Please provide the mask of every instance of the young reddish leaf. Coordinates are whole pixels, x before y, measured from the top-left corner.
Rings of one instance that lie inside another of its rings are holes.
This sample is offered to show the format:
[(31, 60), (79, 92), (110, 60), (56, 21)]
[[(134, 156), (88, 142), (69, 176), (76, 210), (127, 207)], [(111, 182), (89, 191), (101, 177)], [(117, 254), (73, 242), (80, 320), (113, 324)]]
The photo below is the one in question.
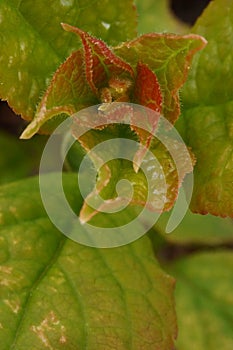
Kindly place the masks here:
[[(91, 103), (97, 102), (129, 101), (143, 104), (159, 112), (161, 107), (160, 85), (163, 96), (163, 113), (170, 121), (174, 122), (179, 114), (178, 90), (186, 78), (190, 60), (195, 51), (200, 50), (205, 44), (204, 38), (195, 35), (185, 36), (149, 34), (115, 48), (114, 52), (101, 40), (95, 38), (81, 30), (66, 24), (62, 24), (65, 29), (78, 35), (82, 39), (84, 61), (81, 63), (81, 52), (77, 53), (79, 57), (75, 58), (76, 53), (68, 59), (66, 63), (59, 68), (39, 107), (32, 125), (24, 133), (21, 137), (31, 137), (39, 128), (42, 124), (53, 116), (62, 112), (70, 114)], [(141, 132), (137, 132), (141, 142), (149, 147), (150, 139)], [(152, 132), (156, 126), (156, 122), (148, 116), (143, 124), (150, 123)], [(86, 103), (82, 103), (82, 92), (88, 91)], [(72, 71), (68, 65), (77, 59), (77, 66)], [(59, 102), (51, 96), (59, 95)], [(59, 88), (55, 87), (58, 81), (63, 81), (63, 84), (58, 84)], [(51, 104), (48, 109), (46, 105), (50, 98)], [(133, 72), (137, 69), (136, 80)], [(81, 84), (75, 84), (81, 78)], [(61, 97), (65, 94), (65, 101)], [(90, 89), (92, 90), (93, 96), (91, 96)], [(87, 84), (91, 87), (87, 90)], [(118, 56), (113, 53), (117, 52)]]
[[(54, 75), (51, 82), (38, 107), (35, 116), (33, 120), (24, 131), (20, 138), (26, 139), (29, 138), (39, 131), (39, 130), (43, 124), (54, 116), (63, 113), (70, 115), (74, 114), (77, 111), (89, 106), (97, 103), (98, 101), (94, 95), (86, 81), (83, 64), (83, 53), (81, 49), (72, 53), (68, 58), (58, 69)], [(43, 131), (47, 131), (45, 126), (43, 126)]]
[[(132, 80), (134, 76), (134, 72), (130, 65), (114, 54), (104, 42), (75, 27), (66, 24), (62, 24), (63, 28), (80, 36), (83, 44), (83, 50), (75, 51), (57, 70), (36, 112), (35, 117), (31, 123), (22, 134), (20, 138), (29, 138), (39, 130), (43, 124), (54, 116), (63, 113), (70, 115), (85, 107), (96, 104), (100, 102), (125, 101), (129, 101), (132, 84)], [(46, 127), (43, 127), (43, 131), (46, 131)]]
[[(148, 108), (145, 112), (143, 117), (146, 118), (141, 119), (141, 114), (137, 117), (137, 113), (134, 113), (131, 127), (137, 134), (141, 143), (149, 149), (153, 134), (156, 128), (162, 108), (162, 97), (159, 84), (156, 76), (150, 69), (146, 64), (139, 62), (137, 66), (137, 74), (134, 89), (134, 102), (135, 102)], [(134, 164), (140, 164), (146, 151), (144, 147), (137, 152), (135, 156), (135, 160)], [(141, 128), (136, 127), (135, 125), (141, 124)], [(137, 172), (138, 167), (135, 165), (135, 169)], [(135, 123), (135, 116), (137, 119), (137, 123)], [(147, 125), (146, 131), (145, 129), (145, 125)], [(151, 108), (152, 112), (149, 112)]]
[(161, 113), (162, 107), (162, 97), (159, 84), (156, 76), (150, 68), (145, 63), (139, 62), (137, 66), (137, 73), (134, 90), (134, 98), (135, 102), (139, 104), (149, 108), (157, 112)]
[(120, 58), (113, 53), (110, 49), (103, 41), (92, 36), (78, 28), (71, 26), (67, 24), (62, 24), (63, 28), (67, 31), (73, 32), (78, 35), (81, 39), (83, 44), (85, 64), (85, 70), (86, 78), (93, 92), (99, 97), (100, 89), (107, 87), (109, 81), (112, 76), (121, 77), (134, 78), (134, 72), (130, 65)]
[(176, 121), (180, 113), (180, 108), (178, 91), (186, 81), (192, 58), (195, 53), (205, 47), (206, 41), (203, 37), (193, 34), (187, 35), (161, 34), (149, 33), (141, 36), (131, 41), (123, 43), (119, 46), (114, 48), (114, 52), (123, 59), (130, 63), (135, 68), (135, 70), (139, 61), (147, 65), (155, 73), (159, 83), (163, 97), (163, 114), (172, 124)]

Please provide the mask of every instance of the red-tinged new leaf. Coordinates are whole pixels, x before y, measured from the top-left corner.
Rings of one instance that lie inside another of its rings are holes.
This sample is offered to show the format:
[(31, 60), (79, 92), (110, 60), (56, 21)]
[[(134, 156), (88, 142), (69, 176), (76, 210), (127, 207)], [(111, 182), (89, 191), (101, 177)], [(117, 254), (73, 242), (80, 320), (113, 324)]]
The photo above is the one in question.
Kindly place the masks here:
[[(57, 71), (51, 83), (40, 104), (33, 122), (23, 133), (22, 138), (28, 138), (38, 131), (43, 124), (54, 116), (64, 112), (70, 114), (76, 112), (82, 108), (100, 102), (136, 102), (154, 110), (160, 114), (162, 101), (162, 108), (164, 116), (173, 123), (179, 115), (179, 104), (178, 91), (186, 79), (190, 61), (194, 53), (204, 47), (206, 42), (203, 38), (197, 35), (182, 36), (163, 34), (147, 34), (131, 42), (127, 42), (112, 50), (102, 41), (77, 28), (63, 23), (64, 29), (75, 33), (81, 38), (83, 45), (83, 51), (74, 52)], [(152, 133), (155, 129), (157, 120), (153, 120), (154, 114), (151, 121), (150, 115), (143, 120), (142, 128), (149, 123)], [(141, 143), (149, 147), (150, 139), (141, 132), (137, 132)], [(138, 70), (136, 79), (134, 71)], [(160, 93), (161, 88), (162, 97)]]
[[(58, 69), (54, 75), (50, 84), (40, 103), (33, 120), (23, 133), (21, 138), (29, 138), (35, 134), (40, 129), (43, 124), (54, 116), (63, 113), (70, 115), (84, 108), (101, 102), (124, 101), (129, 101), (129, 91), (132, 86), (132, 81), (134, 77), (134, 72), (131, 66), (123, 60), (115, 55), (107, 45), (102, 41), (75, 27), (66, 24), (62, 24), (63, 28), (68, 31), (73, 32), (81, 38), (83, 46), (83, 50), (75, 51)], [(47, 128), (43, 126), (43, 131), (47, 131)]]
[(135, 70), (139, 61), (145, 63), (155, 73), (159, 83), (163, 97), (163, 114), (172, 124), (176, 121), (180, 113), (180, 107), (178, 91), (186, 81), (192, 58), (195, 53), (205, 47), (206, 41), (203, 37), (193, 34), (183, 36), (171, 34), (161, 34), (149, 33), (141, 36), (132, 41), (126, 42), (119, 46), (114, 48), (114, 52), (123, 59), (130, 63)]
[(134, 78), (134, 72), (131, 66), (123, 60), (114, 54), (111, 50), (103, 41), (92, 36), (78, 28), (71, 26), (67, 24), (62, 24), (63, 28), (67, 31), (72, 32), (76, 34), (81, 38), (83, 46), (84, 51), (85, 69), (86, 78), (93, 92), (99, 97), (99, 90), (108, 86), (108, 82), (112, 76), (121, 77)]
[[(137, 66), (137, 74), (134, 89), (134, 102), (135, 102), (148, 108), (145, 112), (143, 120), (140, 115), (138, 119), (136, 113), (134, 113), (134, 118), (133, 118), (131, 127), (137, 134), (141, 143), (148, 148), (150, 147), (150, 144), (159, 119), (160, 114), (162, 110), (162, 96), (159, 84), (156, 76), (150, 68), (146, 64), (139, 62)], [(144, 147), (143, 149), (138, 151), (135, 156), (135, 164), (140, 164), (143, 158), (146, 151)], [(136, 127), (136, 125), (141, 124), (141, 128)], [(135, 123), (135, 118), (137, 118), (137, 122)], [(151, 108), (153, 112), (149, 112)], [(137, 170), (137, 167), (134, 168)]]
[(46, 125), (44, 126), (43, 124), (54, 116), (63, 113), (71, 115), (77, 111), (89, 106), (98, 102), (92, 91), (87, 83), (84, 72), (83, 59), (83, 53), (81, 49), (72, 53), (68, 58), (58, 69), (54, 75), (52, 80), (37, 109), (35, 117), (21, 136), (21, 138), (29, 138), (38, 131), (41, 127), (43, 125), (43, 131), (47, 131)]
[(149, 108), (155, 111), (160, 113), (162, 109), (162, 97), (160, 87), (156, 76), (150, 68), (145, 63), (139, 62), (137, 66), (137, 73), (134, 90), (134, 98), (135, 102), (139, 104)]

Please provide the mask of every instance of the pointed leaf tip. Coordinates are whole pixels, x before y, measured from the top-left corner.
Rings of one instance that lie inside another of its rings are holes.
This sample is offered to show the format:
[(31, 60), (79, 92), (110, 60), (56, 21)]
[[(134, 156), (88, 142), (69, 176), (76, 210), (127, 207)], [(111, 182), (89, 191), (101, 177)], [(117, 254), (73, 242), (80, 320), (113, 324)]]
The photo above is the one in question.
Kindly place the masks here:
[(79, 36), (82, 41), (84, 51), (85, 65), (85, 72), (87, 81), (95, 95), (99, 97), (100, 95), (100, 89), (107, 87), (110, 79), (114, 76), (128, 78), (134, 78), (134, 71), (132, 67), (125, 61), (112, 52), (112, 51), (105, 43), (105, 42), (85, 32), (79, 28), (66, 24), (62, 23), (62, 27), (67, 31), (72, 32)]

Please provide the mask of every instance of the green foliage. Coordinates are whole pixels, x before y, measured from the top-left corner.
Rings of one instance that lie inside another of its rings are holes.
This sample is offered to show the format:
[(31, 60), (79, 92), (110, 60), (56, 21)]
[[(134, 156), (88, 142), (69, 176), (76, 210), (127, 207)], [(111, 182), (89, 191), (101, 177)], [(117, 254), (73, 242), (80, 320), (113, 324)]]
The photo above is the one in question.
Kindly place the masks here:
[[(1, 345), (2, 350), (14, 349), (21, 350), (36, 348), (65, 349), (117, 349), (148, 349), (155, 344), (157, 349), (171, 349), (176, 332), (176, 327), (173, 297), (174, 280), (163, 272), (154, 258), (149, 239), (145, 237), (131, 244), (114, 249), (99, 249), (82, 246), (66, 238), (56, 230), (47, 217), (41, 202), (37, 177), (1, 187), (0, 202), (1, 221), (0, 226), (0, 282), (0, 310), (0, 336), (3, 341)], [(78, 210), (79, 196), (73, 196), (76, 178), (73, 174), (64, 176), (64, 187), (74, 208)], [(18, 198), (13, 203), (11, 198)]]
[(106, 0), (102, 1), (84, 1), (54, 0), (50, 6), (46, 0), (27, 0), (20, 1), (12, 0), (0, 0), (0, 15), (1, 47), (5, 47), (0, 53), (0, 74), (1, 78), (0, 91), (1, 98), (6, 99), (14, 110), (24, 118), (28, 120), (33, 119), (36, 107), (41, 96), (54, 72), (72, 51), (80, 47), (80, 42), (62, 29), (61, 22), (76, 24), (85, 30), (89, 30), (93, 35), (100, 36), (110, 44), (115, 44), (127, 39), (133, 38), (136, 34), (136, 14), (132, 1), (123, 2)]
[[(194, 54), (205, 46), (206, 42), (202, 37), (193, 35), (182, 36), (165, 34), (150, 34), (144, 35), (135, 40), (124, 43), (112, 50), (101, 40), (94, 37), (78, 28), (63, 23), (64, 29), (77, 35), (82, 41), (83, 48), (72, 53), (56, 72), (38, 107), (33, 120), (22, 134), (21, 138), (29, 138), (41, 129), (44, 130), (44, 124), (52, 118), (50, 125), (58, 123), (53, 117), (63, 113), (71, 115), (85, 107), (101, 102), (108, 103), (125, 100), (131, 102), (139, 103), (154, 110), (159, 113), (163, 112), (165, 117), (173, 124), (180, 114), (178, 91), (183, 84), (187, 76), (189, 65)], [(135, 183), (131, 205), (145, 205), (147, 197), (147, 190), (146, 179), (140, 174), (136, 174), (132, 166), (122, 161), (119, 168), (119, 161), (115, 160), (109, 168), (107, 164), (98, 179), (97, 187), (101, 188), (101, 196), (105, 193), (105, 197), (108, 201), (108, 207), (113, 206), (114, 196), (113, 189), (118, 181), (125, 177)], [(177, 192), (184, 175), (192, 170), (187, 166), (182, 178), (178, 181), (172, 161), (169, 156), (161, 157), (161, 146), (157, 146), (151, 150), (162, 163), (171, 163), (165, 170), (165, 179), (168, 185), (168, 195), (160, 190), (160, 198), (150, 198), (152, 210), (159, 212), (164, 205), (164, 210), (170, 209), (177, 197)], [(90, 149), (89, 143), (93, 145), (95, 138), (98, 142), (111, 138), (114, 133), (112, 129), (110, 135), (91, 132), (86, 141), (80, 140), (86, 151)], [(85, 203), (80, 215), (81, 221), (87, 221), (100, 210), (93, 209)], [(151, 141), (139, 128), (132, 126), (142, 144), (150, 146)], [(152, 125), (152, 132), (157, 124), (157, 119), (151, 121), (148, 116), (142, 125), (146, 125), (147, 119)], [(96, 197), (97, 193), (95, 189), (88, 197), (90, 201)], [(160, 185), (157, 178), (152, 185), (153, 189)], [(160, 173), (159, 166), (153, 171)], [(101, 118), (97, 115), (90, 118)], [(154, 52), (160, 52), (155, 57)], [(117, 91), (120, 83), (120, 93)], [(138, 154), (134, 158), (141, 158)], [(133, 125), (133, 119), (129, 123)], [(148, 161), (148, 166), (152, 165)], [(148, 86), (152, 86), (151, 90)]]
[(229, 0), (221, 1), (217, 0), (211, 3), (209, 7), (197, 22), (193, 29), (194, 32), (202, 35), (208, 40), (208, 44), (202, 52), (195, 57), (192, 70), (188, 80), (182, 92), (183, 110), (183, 118), (180, 122), (184, 124), (182, 129), (184, 134), (185, 141), (190, 145), (198, 160), (195, 170), (195, 187), (191, 206), (192, 210), (203, 214), (208, 213), (216, 215), (233, 217), (233, 184), (232, 180), (233, 176), (233, 121), (232, 116), (233, 108), (232, 95), (233, 73), (232, 67), (233, 61), (233, 54), (231, 48), (233, 44), (233, 37), (232, 33), (233, 23), (233, 3)]
[(222, 251), (211, 253), (201, 253), (182, 259), (176, 263), (172, 269), (173, 275), (177, 278), (176, 297), (176, 302), (178, 317), (178, 324), (180, 331), (177, 344), (178, 349), (183, 350), (189, 349), (194, 350), (217, 349), (221, 348), (230, 350), (233, 344), (232, 339), (233, 303), (232, 297), (233, 279), (232, 280), (233, 258), (231, 252)]
[[(112, 249), (99, 249), (82, 246), (63, 236), (51, 223), (41, 203), (37, 177), (8, 184), (3, 184), (38, 172), (40, 156), (45, 139), (39, 136), (29, 141), (18, 141), (1, 133), (0, 144), (1, 151), (0, 224), (0, 337), (2, 350), (86, 349), (151, 350), (193, 349), (204, 350), (232, 349), (232, 300), (233, 262), (230, 250), (233, 240), (233, 219), (214, 218), (210, 215), (200, 216), (188, 213), (180, 226), (170, 235), (164, 235), (164, 225), (170, 213), (164, 214), (151, 233), (153, 249), (148, 235), (126, 246)], [(13, 109), (24, 118), (34, 122), (35, 129), (24, 135), (28, 137), (41, 128), (49, 133), (65, 116), (110, 97), (115, 101), (122, 98), (148, 106), (159, 112), (161, 106), (165, 117), (174, 123), (182, 112), (176, 125), (196, 158), (194, 194), (190, 208), (196, 212), (233, 217), (232, 81), (233, 5), (231, 0), (213, 0), (189, 34), (148, 34), (136, 37), (136, 12), (132, 1), (89, 1), (55, 0), (49, 3), (43, 0), (30, 1), (0, 0), (0, 20), (1, 42), (0, 63), (0, 97), (7, 100)], [(100, 172), (97, 181), (102, 197), (110, 200), (116, 197), (115, 184), (123, 178), (134, 181), (134, 202), (144, 204), (147, 186), (142, 173), (136, 173), (133, 165), (119, 159), (107, 165), (109, 172)], [(186, 30), (171, 16), (166, 1), (137, 1), (139, 10), (139, 32), (154, 31), (175, 31), (180, 33)], [(175, 201), (179, 184), (172, 159), (155, 140), (148, 142), (148, 135), (136, 129), (128, 130), (129, 138), (145, 143), (162, 163), (169, 189), (168, 210)], [(95, 217), (77, 191), (75, 174), (64, 174), (64, 189), (73, 210), (85, 220), (93, 218), (92, 224), (104, 226), (106, 218), (98, 212)], [(93, 130), (80, 141), (86, 151), (100, 141), (125, 134), (124, 127)], [(202, 250), (170, 262), (162, 254), (172, 246), (187, 255), (193, 248)], [(85, 42), (88, 32), (97, 65), (92, 65), (85, 55)], [(69, 168), (77, 168), (83, 151), (78, 147), (70, 157)], [(112, 226), (124, 224), (133, 212), (129, 211), (112, 218)], [(61, 22), (77, 27), (83, 31), (80, 38), (62, 29)], [(177, 280), (174, 304), (174, 279), (163, 272), (154, 254), (161, 258), (161, 265)], [(175, 306), (177, 314), (179, 334), (175, 345), (177, 329)], [(120, 82), (121, 94), (117, 93), (116, 85)], [(183, 86), (181, 94), (182, 106), (179, 101), (179, 90)], [(99, 51), (100, 45), (104, 50), (105, 56)], [(53, 155), (51, 155), (51, 170), (53, 167)], [(144, 73), (147, 79), (142, 83)], [(78, 153), (78, 163), (74, 160)]]

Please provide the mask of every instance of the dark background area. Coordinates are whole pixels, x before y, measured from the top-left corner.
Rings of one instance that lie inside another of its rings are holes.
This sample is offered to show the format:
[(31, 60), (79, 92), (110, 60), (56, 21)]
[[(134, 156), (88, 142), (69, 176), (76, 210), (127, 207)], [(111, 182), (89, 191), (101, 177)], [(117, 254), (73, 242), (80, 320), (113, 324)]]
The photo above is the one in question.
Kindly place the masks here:
[(193, 25), (198, 17), (199, 17), (204, 9), (208, 4), (211, 0), (170, 0), (170, 6), (173, 12), (179, 19), (188, 24)]
[[(178, 18), (184, 22), (189, 24), (190, 26), (194, 24), (196, 20), (201, 14), (204, 9), (208, 4), (211, 0), (170, 0), (170, 7), (172, 11)], [(0, 101), (0, 129), (4, 130), (12, 134), (19, 136), (23, 130), (26, 124), (27, 123), (18, 116), (16, 116), (8, 106), (6, 102)]]

